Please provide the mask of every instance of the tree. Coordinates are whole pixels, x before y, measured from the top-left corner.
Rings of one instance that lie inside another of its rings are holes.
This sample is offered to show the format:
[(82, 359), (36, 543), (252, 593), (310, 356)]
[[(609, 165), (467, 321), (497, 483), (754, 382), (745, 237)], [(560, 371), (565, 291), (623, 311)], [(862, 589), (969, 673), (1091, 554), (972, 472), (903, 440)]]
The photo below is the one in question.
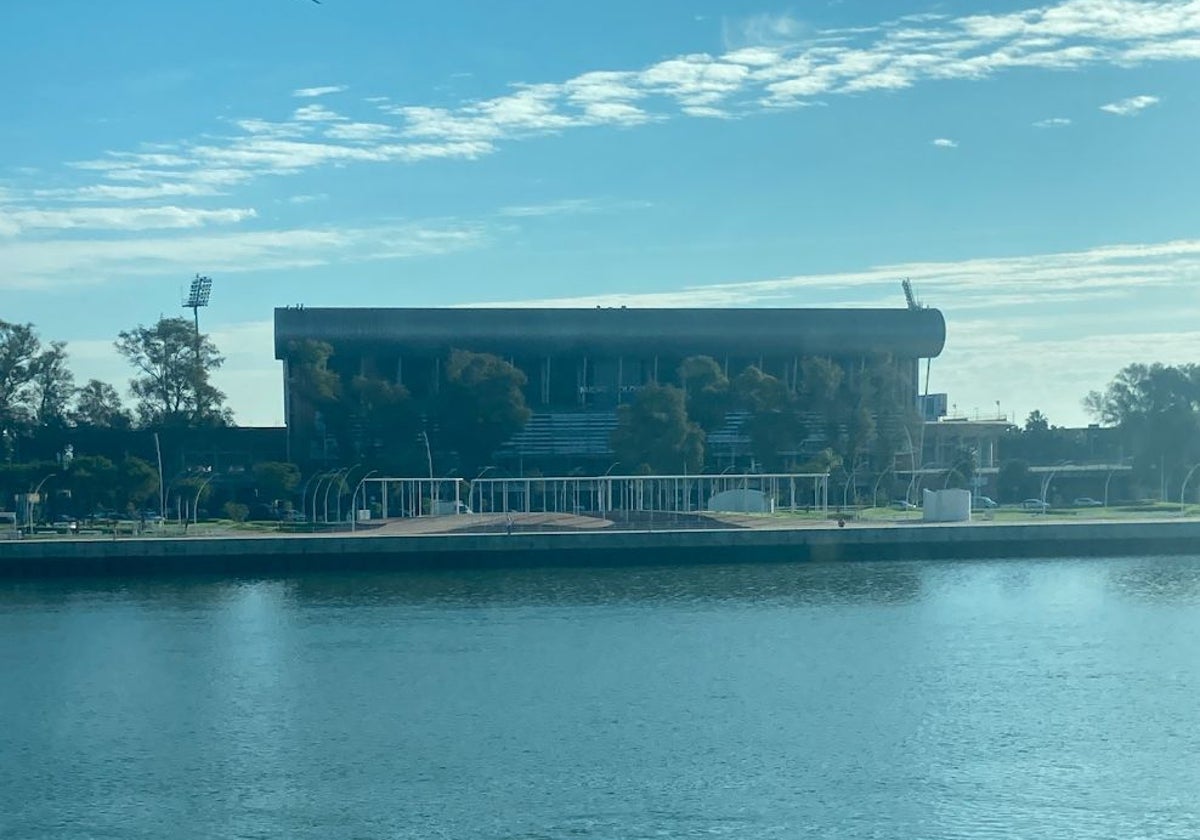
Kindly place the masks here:
[(677, 474), (681, 472), (698, 472), (704, 463), (704, 431), (688, 419), (683, 391), (672, 386), (651, 384), (642, 388), (632, 402), (620, 406), (617, 411), (617, 425), (610, 440), (616, 459), (631, 470), (660, 474)]
[(1183, 481), (1182, 472), (1200, 458), (1200, 365), (1190, 364), (1171, 366), (1156, 364), (1131, 364), (1120, 371), (1104, 392), (1091, 392), (1084, 401), (1085, 407), (1104, 424), (1118, 427), (1125, 444), (1133, 454), (1135, 473), (1148, 484), (1153, 478), (1163, 494), (1168, 494), (1168, 485), (1174, 480)]
[(126, 456), (117, 467), (116, 483), (118, 502), (128, 509), (140, 509), (159, 492), (159, 478), (156, 468), (146, 460), (133, 456)]
[(998, 471), (996, 483), (999, 501), (1007, 503), (1015, 503), (1027, 498), (1035, 496), (1037, 491), (1036, 482), (1031, 473), (1027, 462), (1019, 459), (1011, 459), (1002, 463)]
[(294, 464), (283, 462), (262, 462), (253, 466), (254, 485), (266, 500), (275, 501), (289, 498), (298, 485), (301, 477), (298, 467)]
[(749, 366), (739, 375), (733, 385), (737, 404), (750, 413), (744, 427), (750, 441), (751, 450), (756, 461), (772, 470), (783, 468), (788, 454), (796, 452), (805, 434), (795, 397), (779, 379), (763, 372), (755, 366)]
[(525, 375), (510, 363), (492, 354), (453, 350), (446, 366), (446, 377), (437, 399), (437, 410), (441, 431), (447, 444), (459, 453), (464, 473), (473, 473), (487, 464), (495, 450), (525, 426), (531, 415), (522, 391), (526, 381)]
[(333, 347), (328, 343), (310, 339), (291, 341), (288, 346), (288, 367), (291, 387), (298, 397), (311, 405), (318, 406), (338, 399), (341, 395), (341, 384), (338, 375), (329, 369), (328, 363), (333, 354)]
[(85, 456), (75, 457), (71, 462), (70, 467), (65, 478), (77, 511), (90, 514), (101, 508), (112, 509), (117, 503), (117, 490), (118, 470), (111, 460), (102, 456)]
[(351, 382), (349, 406), (357, 433), (352, 445), (356, 458), (381, 466), (395, 468), (400, 466), (413, 455), (419, 428), (419, 416), (407, 390), (401, 385), (376, 377), (358, 376)]
[(208, 426), (229, 424), (232, 419), (231, 412), (222, 406), (226, 396), (209, 382), (210, 374), (222, 366), (224, 360), (208, 336), (197, 335), (192, 324), (183, 318), (162, 318), (152, 327), (140, 326), (120, 333), (114, 347), (140, 373), (130, 383), (131, 390), (138, 399), (138, 418), (144, 426)]
[[(17, 435), (25, 429), (32, 419), (32, 412), (28, 404), (30, 388), (36, 373), (37, 361), (41, 351), (41, 344), (32, 324), (18, 324), (0, 320), (0, 433), (10, 447)], [(3, 454), (7, 459), (12, 457), (12, 451)]]
[(70, 411), (70, 421), (77, 426), (100, 428), (129, 429), (132, 425), (132, 417), (122, 404), (120, 396), (115, 388), (109, 384), (96, 379), (92, 379), (76, 391), (74, 408)]
[(249, 509), (246, 505), (231, 500), (224, 503), (222, 509), (226, 517), (231, 520), (239, 523), (245, 521), (249, 513)]
[(709, 356), (690, 356), (682, 362), (678, 371), (679, 379), (685, 394), (685, 403), (689, 419), (695, 422), (707, 435), (721, 428), (724, 424), (731, 404), (730, 385), (728, 378), (719, 364)]
[(70, 402), (75, 393), (74, 377), (67, 364), (66, 342), (55, 341), (36, 357), (32, 366), (31, 392), (34, 424), (43, 428), (61, 428), (67, 425)]
[(1032, 434), (1045, 433), (1049, 432), (1051, 428), (1048, 418), (1039, 410), (1033, 410), (1027, 417), (1023, 428), (1024, 432)]

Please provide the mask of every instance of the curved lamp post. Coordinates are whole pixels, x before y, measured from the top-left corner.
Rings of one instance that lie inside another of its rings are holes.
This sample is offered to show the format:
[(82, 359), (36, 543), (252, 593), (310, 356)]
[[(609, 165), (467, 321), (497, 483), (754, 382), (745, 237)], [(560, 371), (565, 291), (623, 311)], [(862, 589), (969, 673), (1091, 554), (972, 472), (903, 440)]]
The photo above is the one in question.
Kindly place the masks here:
[(855, 465), (848, 475), (845, 484), (844, 483), (842, 509), (844, 510), (847, 505), (848, 494), (848, 490), (861, 464), (861, 463)]
[(478, 509), (474, 504), (475, 483), (489, 471), (495, 468), (494, 465), (488, 465), (481, 470), (469, 484), (468, 495), (468, 506), (471, 511), (478, 513)]
[(300, 494), (301, 504), (301, 513), (307, 517), (307, 508), (306, 501), (308, 497), (307, 493), (309, 486), (322, 474), (318, 471), (310, 476), (304, 483)]
[[(378, 472), (375, 470), (371, 470), (362, 477), (356, 486), (352, 498), (352, 510), (351, 512), (352, 532), (356, 530), (356, 525), (358, 520), (357, 511), (357, 497), (359, 492), (363, 487), (367, 479)], [(364, 493), (364, 503), (367, 502), (365, 491)]]
[(318, 474), (313, 490), (311, 508), (312, 512), (310, 522), (315, 523), (317, 520), (317, 497), (322, 483), (325, 479), (333, 476), (336, 470), (326, 470)]
[(32, 519), (35, 506), (34, 497), (40, 498), (40, 492), (45, 483), (51, 478), (55, 477), (58, 473), (50, 473), (42, 478), (36, 486), (26, 497), (26, 514), (25, 521), (28, 528), (32, 529)]
[(336, 498), (337, 522), (341, 523), (341, 502), (344, 491), (347, 485), (346, 481), (351, 473), (362, 465), (361, 462), (349, 468), (339, 484), (338, 488), (339, 492)]
[(1185, 511), (1185, 494), (1187, 486), (1192, 476), (1200, 467), (1200, 462), (1192, 467), (1186, 475), (1181, 487), (1180, 498), (1180, 516), (1183, 516)]
[(217, 477), (215, 473), (206, 478), (197, 490), (193, 502), (192, 508), (193, 524), (198, 524), (198, 505), (200, 497), (204, 489)]
[(329, 501), (329, 494), (335, 484), (341, 481), (345, 474), (346, 470), (335, 470), (329, 477), (323, 497), (322, 509), (323, 515), (321, 520), (328, 525)]
[(1053, 469), (1043, 481), (1041, 488), (1039, 514), (1044, 515), (1048, 506), (1046, 500), (1049, 488), (1059, 469), (1066, 464), (1060, 464)]
[(872, 507), (873, 509), (877, 507), (877, 499), (878, 489), (883, 480), (888, 474), (894, 470), (894, 463), (884, 471), (877, 480), (874, 486), (872, 496)]

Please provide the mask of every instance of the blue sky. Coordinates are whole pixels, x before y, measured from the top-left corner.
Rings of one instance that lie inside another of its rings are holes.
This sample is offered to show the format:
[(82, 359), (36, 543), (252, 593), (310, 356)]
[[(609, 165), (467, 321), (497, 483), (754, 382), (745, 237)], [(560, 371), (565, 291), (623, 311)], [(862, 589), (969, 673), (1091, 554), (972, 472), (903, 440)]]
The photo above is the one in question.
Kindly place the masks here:
[(213, 305), (202, 317), (229, 360), (218, 379), (243, 425), (281, 422), (280, 372), (271, 355), (270, 310), (276, 305), (460, 305), (489, 303), (782, 306), (902, 305), (901, 278), (948, 317), (948, 347), (933, 366), (932, 390), (946, 390), (959, 411), (1023, 415), (1038, 407), (1061, 425), (1087, 422), (1080, 400), (1128, 362), (1200, 360), (1200, 155), (1200, 2), (1079, 0), (1051, 3), (739, 3), (385, 2), (381, 0), (214, 0), (183, 2), (59, 0), (6, 6), (0, 37), (0, 81), (8, 108), (0, 133), (0, 318), (36, 323), (45, 339), (67, 340), (77, 375), (124, 383), (130, 374), (110, 348), (117, 331), (179, 310), (180, 291), (197, 271), (215, 277)]

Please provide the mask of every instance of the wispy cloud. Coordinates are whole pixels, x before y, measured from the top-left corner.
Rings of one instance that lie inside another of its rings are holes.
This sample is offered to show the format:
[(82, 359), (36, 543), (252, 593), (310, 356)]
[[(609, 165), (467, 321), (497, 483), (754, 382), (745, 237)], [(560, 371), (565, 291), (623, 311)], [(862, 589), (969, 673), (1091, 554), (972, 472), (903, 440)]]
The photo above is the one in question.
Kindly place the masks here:
[(0, 208), (0, 236), (14, 236), (27, 231), (48, 230), (78, 230), (138, 231), (161, 229), (183, 229), (196, 228), (212, 224), (231, 224), (254, 218), (257, 213), (251, 208), (236, 208), (209, 210), (174, 206), (144, 207), (71, 207), (63, 209), (17, 208)]
[(725, 47), (730, 50), (750, 47), (783, 45), (794, 42), (812, 31), (812, 27), (786, 13), (773, 14), (763, 13), (742, 17), (727, 17), (722, 19), (722, 36)]
[(440, 255), (478, 247), (488, 240), (488, 231), (478, 224), (427, 222), (354, 227), (309, 227), (168, 236), (145, 235), (121, 238), (84, 238), (53, 241), (0, 239), (0, 264), (6, 268), (0, 276), (0, 290), (31, 289), (102, 283), (118, 277), (186, 275), (198, 265), (227, 274), (289, 268), (301, 268), (356, 261), (402, 259)]
[[(721, 55), (699, 52), (676, 55), (642, 67), (585, 72), (564, 80), (517, 83), (501, 95), (445, 106), (371, 98), (370, 107), (387, 118), (370, 120), (310, 103), (282, 120), (250, 118), (233, 121), (234, 133), (109, 154), (72, 164), (77, 170), (94, 172), (106, 185), (148, 191), (218, 190), (263, 176), (294, 174), (313, 167), (354, 163), (410, 163), (435, 159), (473, 159), (493, 153), (503, 142), (600, 126), (629, 128), (675, 118), (734, 119), (761, 112), (830, 103), (837, 97), (957, 80), (975, 81), (1018, 70), (1075, 70), (1096, 66), (1129, 67), (1150, 62), (1200, 60), (1200, 17), (1196, 0), (1063, 0), (1057, 3), (999, 14), (909, 16), (858, 29), (814, 30), (784, 14), (726, 20), (725, 29), (739, 33)], [(1141, 96), (1103, 106), (1107, 112), (1130, 115), (1158, 100)], [(312, 98), (344, 91), (344, 86), (332, 85), (294, 90), (297, 97)], [(1038, 123), (1042, 127), (1062, 125), (1060, 117)]]
[(940, 137), (931, 141), (931, 144), (937, 147), (946, 148), (958, 148), (958, 142), (948, 138)]
[(1041, 119), (1033, 123), (1033, 127), (1041, 129), (1063, 127), (1068, 126), (1072, 124), (1072, 120), (1068, 118), (1058, 117)]
[(335, 85), (331, 86), (321, 86), (297, 89), (293, 91), (292, 96), (299, 98), (315, 98), (346, 91), (348, 87), (343, 85)]
[(503, 207), (496, 212), (502, 217), (525, 218), (610, 212), (643, 208), (650, 206), (649, 202), (641, 201), (620, 201), (604, 199), (572, 198), (574, 199), (563, 199), (536, 204), (514, 205)]
[(954, 261), (894, 263), (851, 272), (800, 275), (763, 280), (694, 286), (668, 292), (643, 293), (633, 292), (519, 301), (510, 299), (497, 305), (566, 306), (626, 305), (647, 306), (697, 306), (810, 305), (814, 298), (851, 305), (849, 290), (856, 290), (861, 305), (878, 305), (881, 300), (900, 302), (900, 278), (910, 277), (931, 303), (983, 309), (1000, 304), (1011, 306), (1040, 305), (1048, 296), (1070, 294), (1077, 300), (1186, 286), (1200, 276), (1200, 238), (1147, 244), (1118, 244), (1078, 251)]
[(1143, 110), (1156, 104), (1160, 101), (1158, 97), (1150, 95), (1139, 95), (1110, 103), (1100, 106), (1100, 110), (1109, 113), (1120, 116), (1134, 116)]

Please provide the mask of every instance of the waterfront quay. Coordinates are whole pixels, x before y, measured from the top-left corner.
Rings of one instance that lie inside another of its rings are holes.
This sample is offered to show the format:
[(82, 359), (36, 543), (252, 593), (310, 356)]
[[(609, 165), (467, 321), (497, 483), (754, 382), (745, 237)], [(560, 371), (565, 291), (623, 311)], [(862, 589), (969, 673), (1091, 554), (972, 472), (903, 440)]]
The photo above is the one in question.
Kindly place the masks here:
[(224, 536), (177, 538), (29, 540), (0, 544), (0, 578), (205, 574), (247, 576), (334, 571), (600, 567), (719, 564), (757, 562), (795, 563), (886, 560), (930, 560), (1192, 554), (1200, 551), (1200, 520), (1165, 520), (1014, 523), (839, 525), (833, 523), (802, 527), (615, 530), (416, 534), (381, 531), (353, 534)]

